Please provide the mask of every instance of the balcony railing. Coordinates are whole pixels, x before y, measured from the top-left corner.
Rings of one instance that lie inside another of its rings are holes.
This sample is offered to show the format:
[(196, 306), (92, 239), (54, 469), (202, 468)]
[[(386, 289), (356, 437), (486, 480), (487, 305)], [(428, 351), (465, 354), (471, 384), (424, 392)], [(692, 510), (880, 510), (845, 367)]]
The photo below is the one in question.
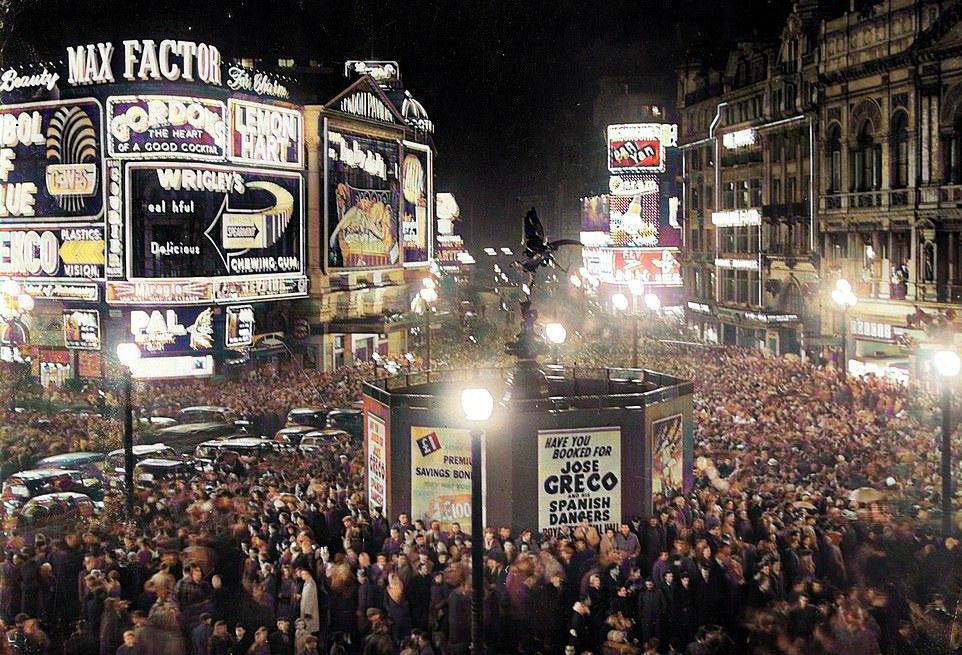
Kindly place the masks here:
[(762, 215), (767, 218), (773, 219), (778, 218), (808, 218), (810, 215), (809, 204), (802, 202), (793, 202), (789, 203), (767, 204), (762, 206)]
[(913, 191), (908, 189), (892, 189), (829, 194), (820, 196), (820, 209), (824, 211), (841, 211), (871, 209), (885, 209), (891, 207), (907, 207), (913, 202)]

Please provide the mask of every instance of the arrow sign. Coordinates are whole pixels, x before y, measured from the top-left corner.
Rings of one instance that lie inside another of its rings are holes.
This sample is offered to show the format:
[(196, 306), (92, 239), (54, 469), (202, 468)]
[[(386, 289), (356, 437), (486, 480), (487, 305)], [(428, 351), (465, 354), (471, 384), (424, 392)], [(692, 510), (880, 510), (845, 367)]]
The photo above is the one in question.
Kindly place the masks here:
[[(294, 197), (288, 190), (277, 184), (265, 181), (246, 182), (246, 190), (259, 189), (267, 192), (274, 197), (274, 205), (262, 209), (252, 210), (229, 210), (227, 196), (205, 233), (217, 250), (225, 266), (229, 268), (227, 258), (241, 254), (246, 250), (270, 247), (279, 241), (291, 221), (294, 209)], [(220, 243), (211, 235), (219, 220), (221, 224), (221, 237)]]

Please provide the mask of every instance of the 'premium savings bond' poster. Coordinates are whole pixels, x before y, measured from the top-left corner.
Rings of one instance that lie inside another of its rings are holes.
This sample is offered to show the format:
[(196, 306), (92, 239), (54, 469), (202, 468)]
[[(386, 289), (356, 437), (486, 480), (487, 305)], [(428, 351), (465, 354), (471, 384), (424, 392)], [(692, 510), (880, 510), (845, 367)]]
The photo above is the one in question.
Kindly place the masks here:
[(576, 526), (586, 522), (603, 533), (608, 526), (617, 529), (622, 519), (621, 500), (621, 433), (618, 427), (594, 428), (538, 431), (539, 528), (550, 534), (565, 526)]
[(464, 532), (471, 534), (471, 439), (469, 430), (463, 429), (418, 427), (411, 427), (411, 520), (423, 519), (426, 525), (435, 520), (440, 521), (443, 529), (448, 529), (453, 522), (458, 522)]

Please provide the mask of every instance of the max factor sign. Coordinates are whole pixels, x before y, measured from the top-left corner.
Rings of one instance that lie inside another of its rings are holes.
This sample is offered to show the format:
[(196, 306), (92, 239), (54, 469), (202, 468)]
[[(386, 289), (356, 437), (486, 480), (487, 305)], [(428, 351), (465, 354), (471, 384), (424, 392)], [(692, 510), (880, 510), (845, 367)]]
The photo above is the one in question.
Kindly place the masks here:
[[(119, 78), (130, 81), (197, 81), (216, 86), (222, 86), (221, 72), (222, 56), (216, 47), (201, 43), (168, 39), (159, 41), (145, 39), (123, 41), (119, 49), (109, 42), (67, 47), (68, 63), (68, 83), (75, 85), (114, 83)], [(114, 70), (114, 59), (115, 51), (121, 54), (122, 70)]]

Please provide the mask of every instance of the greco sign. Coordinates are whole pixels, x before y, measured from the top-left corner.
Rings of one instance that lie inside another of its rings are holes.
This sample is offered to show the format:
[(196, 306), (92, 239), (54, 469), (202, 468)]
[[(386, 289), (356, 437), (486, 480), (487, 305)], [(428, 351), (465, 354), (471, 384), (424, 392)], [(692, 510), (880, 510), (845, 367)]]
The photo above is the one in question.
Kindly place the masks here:
[(538, 432), (539, 529), (551, 532), (566, 526), (572, 527), (585, 523), (594, 526), (601, 532), (610, 527), (617, 529), (622, 519), (621, 432), (619, 427), (554, 430), (543, 430)]

